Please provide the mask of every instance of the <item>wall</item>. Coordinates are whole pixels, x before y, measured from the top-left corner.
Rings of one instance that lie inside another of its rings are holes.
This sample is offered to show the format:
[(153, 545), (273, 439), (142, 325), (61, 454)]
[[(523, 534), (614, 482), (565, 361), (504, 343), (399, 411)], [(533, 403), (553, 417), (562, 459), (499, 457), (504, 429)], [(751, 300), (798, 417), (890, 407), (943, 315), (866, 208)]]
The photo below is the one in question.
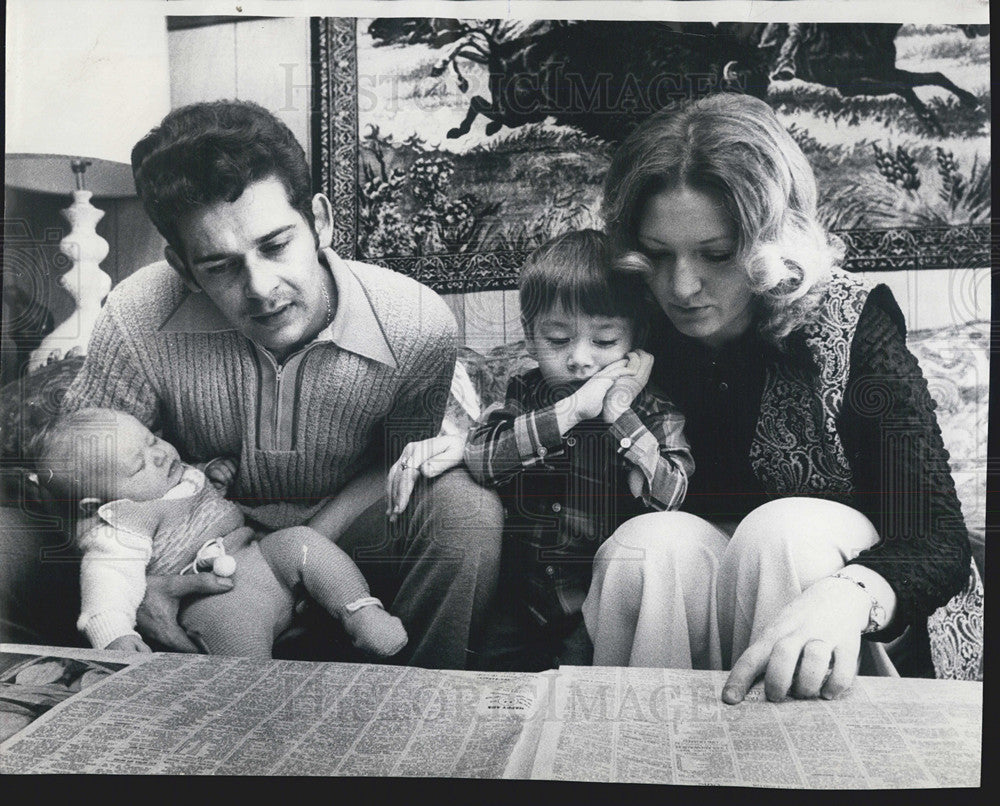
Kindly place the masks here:
[[(279, 114), (302, 141), (309, 154), (310, 42), (308, 20), (303, 18), (232, 23), (171, 33), (172, 100), (176, 104), (204, 98), (238, 97), (256, 100)], [(990, 318), (990, 273), (988, 268), (973, 270), (869, 273), (870, 279), (890, 285), (913, 331)], [(445, 297), (458, 321), (466, 344), (478, 351), (521, 338), (516, 292), (483, 292)]]
[[(174, 108), (194, 101), (224, 98), (249, 98), (277, 112), (309, 150), (309, 26), (306, 18), (240, 22), (169, 31), (168, 40), (171, 77), (171, 103)], [(65, 195), (21, 191), (5, 187), (4, 213), (3, 278), (4, 321), (1, 384), (16, 377), (29, 352), (48, 331), (65, 319), (72, 309), (72, 300), (57, 282), (64, 264), (57, 245), (69, 229), (59, 212), (69, 204), (69, 185)], [(94, 205), (105, 213), (96, 232), (109, 242), (109, 253), (101, 265), (115, 284), (142, 266), (162, 258), (164, 242), (146, 216), (138, 199), (94, 198)]]
[(168, 40), (171, 75), (171, 103), (175, 107), (198, 101), (235, 98), (254, 101), (269, 109), (285, 122), (310, 154), (310, 88), (311, 84), (309, 19), (304, 17), (222, 23), (170, 31)]
[[(310, 155), (310, 39), (308, 18), (300, 17), (222, 23), (169, 31), (171, 102), (174, 107), (200, 100), (235, 98), (253, 100), (274, 111), (292, 129)], [(869, 275), (891, 286), (912, 330), (931, 328), (990, 317), (990, 269), (961, 271), (888, 272)], [(162, 254), (162, 240), (145, 218), (136, 199), (98, 202), (107, 214), (97, 229), (111, 244), (111, 252), (103, 266), (116, 282)], [(501, 343), (521, 338), (516, 292), (485, 292), (445, 297), (459, 323), (465, 343), (481, 352)], [(13, 192), (7, 194), (6, 218), (16, 218), (31, 238), (44, 244), (57, 240), (66, 229), (58, 211), (65, 205), (63, 197)], [(64, 314), (66, 295), (53, 283), (47, 291), (57, 322)]]

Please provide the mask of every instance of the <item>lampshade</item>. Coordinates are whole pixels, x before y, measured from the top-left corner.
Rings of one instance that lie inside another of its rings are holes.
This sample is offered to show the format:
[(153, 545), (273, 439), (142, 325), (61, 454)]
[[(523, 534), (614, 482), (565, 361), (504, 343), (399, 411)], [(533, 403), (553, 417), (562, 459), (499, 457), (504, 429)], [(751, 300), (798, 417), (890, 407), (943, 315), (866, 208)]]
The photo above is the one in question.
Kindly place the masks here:
[(6, 184), (22, 189), (67, 193), (75, 187), (70, 158), (85, 158), (93, 162), (86, 172), (86, 188), (96, 196), (128, 196), (136, 193), (129, 164), (132, 146), (170, 110), (166, 20), (160, 0), (132, 0), (127, 3), (95, 3), (84, 0), (9, 0), (7, 7), (6, 60)]

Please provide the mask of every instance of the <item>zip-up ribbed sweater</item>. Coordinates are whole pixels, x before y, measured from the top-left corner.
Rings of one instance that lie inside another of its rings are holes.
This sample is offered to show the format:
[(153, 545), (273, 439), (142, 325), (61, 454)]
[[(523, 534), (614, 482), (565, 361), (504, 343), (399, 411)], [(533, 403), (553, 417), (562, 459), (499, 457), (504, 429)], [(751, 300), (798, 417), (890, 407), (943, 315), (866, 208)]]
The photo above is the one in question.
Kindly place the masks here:
[(248, 516), (271, 530), (299, 524), (311, 517), (325, 498), (336, 494), (351, 478), (374, 463), (386, 469), (407, 441), (433, 436), (441, 426), (456, 358), (456, 328), (452, 313), (437, 294), (410, 278), (380, 267), (341, 260), (330, 250), (322, 250), (337, 287), (337, 309), (333, 323), (312, 342), (278, 365), (270, 354), (231, 328), (203, 294), (192, 294), (165, 261), (140, 269), (111, 291), (93, 334), (83, 367), (66, 395), (65, 410), (97, 405), (127, 411), (176, 446), (186, 462), (196, 463), (224, 456), (239, 460), (238, 476), (229, 493)]

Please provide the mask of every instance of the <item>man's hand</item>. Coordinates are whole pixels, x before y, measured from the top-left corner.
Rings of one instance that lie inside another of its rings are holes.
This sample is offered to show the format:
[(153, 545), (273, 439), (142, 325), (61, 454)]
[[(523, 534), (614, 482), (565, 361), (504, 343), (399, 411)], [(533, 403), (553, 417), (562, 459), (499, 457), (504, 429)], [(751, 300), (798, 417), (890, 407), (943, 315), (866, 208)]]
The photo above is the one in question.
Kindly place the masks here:
[(757, 641), (750, 645), (733, 666), (722, 693), (722, 700), (729, 705), (741, 702), (747, 691), (760, 676), (764, 676), (766, 698), (778, 702), (786, 697), (832, 699), (848, 689), (856, 676), (862, 631), (867, 627), (872, 600), (860, 587), (846, 580), (827, 577), (814, 583), (785, 607)]
[(441, 435), (424, 440), (407, 444), (402, 451), (400, 457), (390, 468), (386, 481), (386, 494), (388, 505), (387, 515), (390, 522), (394, 522), (407, 506), (417, 480), (420, 476), (431, 478), (439, 475), (452, 467), (462, 464), (466, 438), (464, 434)]
[(156, 575), (148, 576), (145, 596), (137, 612), (137, 628), (145, 637), (174, 651), (195, 653), (201, 651), (178, 624), (178, 613), (182, 598), (187, 596), (216, 594), (224, 592), (232, 588), (234, 580), (210, 574), (194, 574), (190, 575)]
[(151, 653), (152, 651), (148, 645), (144, 643), (140, 637), (132, 634), (127, 634), (114, 639), (104, 648), (108, 650), (130, 652)]
[(652, 355), (641, 349), (637, 349), (627, 354), (626, 372), (617, 378), (612, 386), (605, 395), (601, 414), (604, 421), (610, 424), (616, 421), (625, 411), (629, 409), (636, 398), (649, 381), (654, 360)]
[(227, 492), (230, 486), (235, 479), (238, 466), (236, 461), (228, 458), (217, 458), (210, 461), (206, 464), (204, 472), (206, 477), (215, 488), (223, 493)]

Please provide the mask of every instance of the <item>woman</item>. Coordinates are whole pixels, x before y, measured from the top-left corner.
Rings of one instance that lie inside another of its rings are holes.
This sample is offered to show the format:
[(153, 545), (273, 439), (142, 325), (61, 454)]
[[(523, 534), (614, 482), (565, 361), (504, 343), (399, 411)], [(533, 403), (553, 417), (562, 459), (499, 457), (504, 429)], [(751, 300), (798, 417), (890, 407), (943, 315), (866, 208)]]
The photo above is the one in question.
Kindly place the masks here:
[(861, 636), (885, 642), (926, 623), (927, 616), (962, 588), (969, 572), (969, 545), (927, 385), (906, 345), (902, 315), (887, 288), (869, 286), (834, 267), (839, 256), (816, 219), (816, 183), (806, 158), (766, 103), (746, 95), (720, 94), (648, 119), (621, 145), (605, 180), (603, 210), (609, 234), (621, 255), (617, 268), (643, 275), (657, 308), (648, 349), (655, 356), (653, 378), (684, 411), (696, 466), (683, 512), (651, 513), (626, 522), (600, 549), (584, 612), (597, 664), (733, 668), (723, 692), (724, 702), (739, 702), (755, 679), (764, 674), (767, 698), (835, 696), (850, 686), (857, 671)]
[[(653, 379), (684, 411), (696, 466), (682, 511), (649, 513), (628, 521), (599, 548), (584, 613), (596, 664), (731, 669), (722, 700), (739, 703), (755, 680), (764, 675), (767, 698), (835, 696), (852, 685), (863, 636), (883, 643), (924, 627), (927, 616), (963, 587), (969, 572), (969, 543), (926, 383), (905, 344), (903, 317), (887, 287), (872, 288), (835, 268), (839, 255), (816, 219), (816, 183), (805, 157), (766, 103), (748, 96), (721, 94), (648, 118), (615, 153), (605, 182), (603, 213), (623, 271), (641, 273), (650, 291), (653, 324), (646, 348), (654, 356)], [(452, 437), (408, 445), (389, 475), (389, 500), (403, 507), (416, 475), (434, 474), (461, 460), (460, 448)]]

